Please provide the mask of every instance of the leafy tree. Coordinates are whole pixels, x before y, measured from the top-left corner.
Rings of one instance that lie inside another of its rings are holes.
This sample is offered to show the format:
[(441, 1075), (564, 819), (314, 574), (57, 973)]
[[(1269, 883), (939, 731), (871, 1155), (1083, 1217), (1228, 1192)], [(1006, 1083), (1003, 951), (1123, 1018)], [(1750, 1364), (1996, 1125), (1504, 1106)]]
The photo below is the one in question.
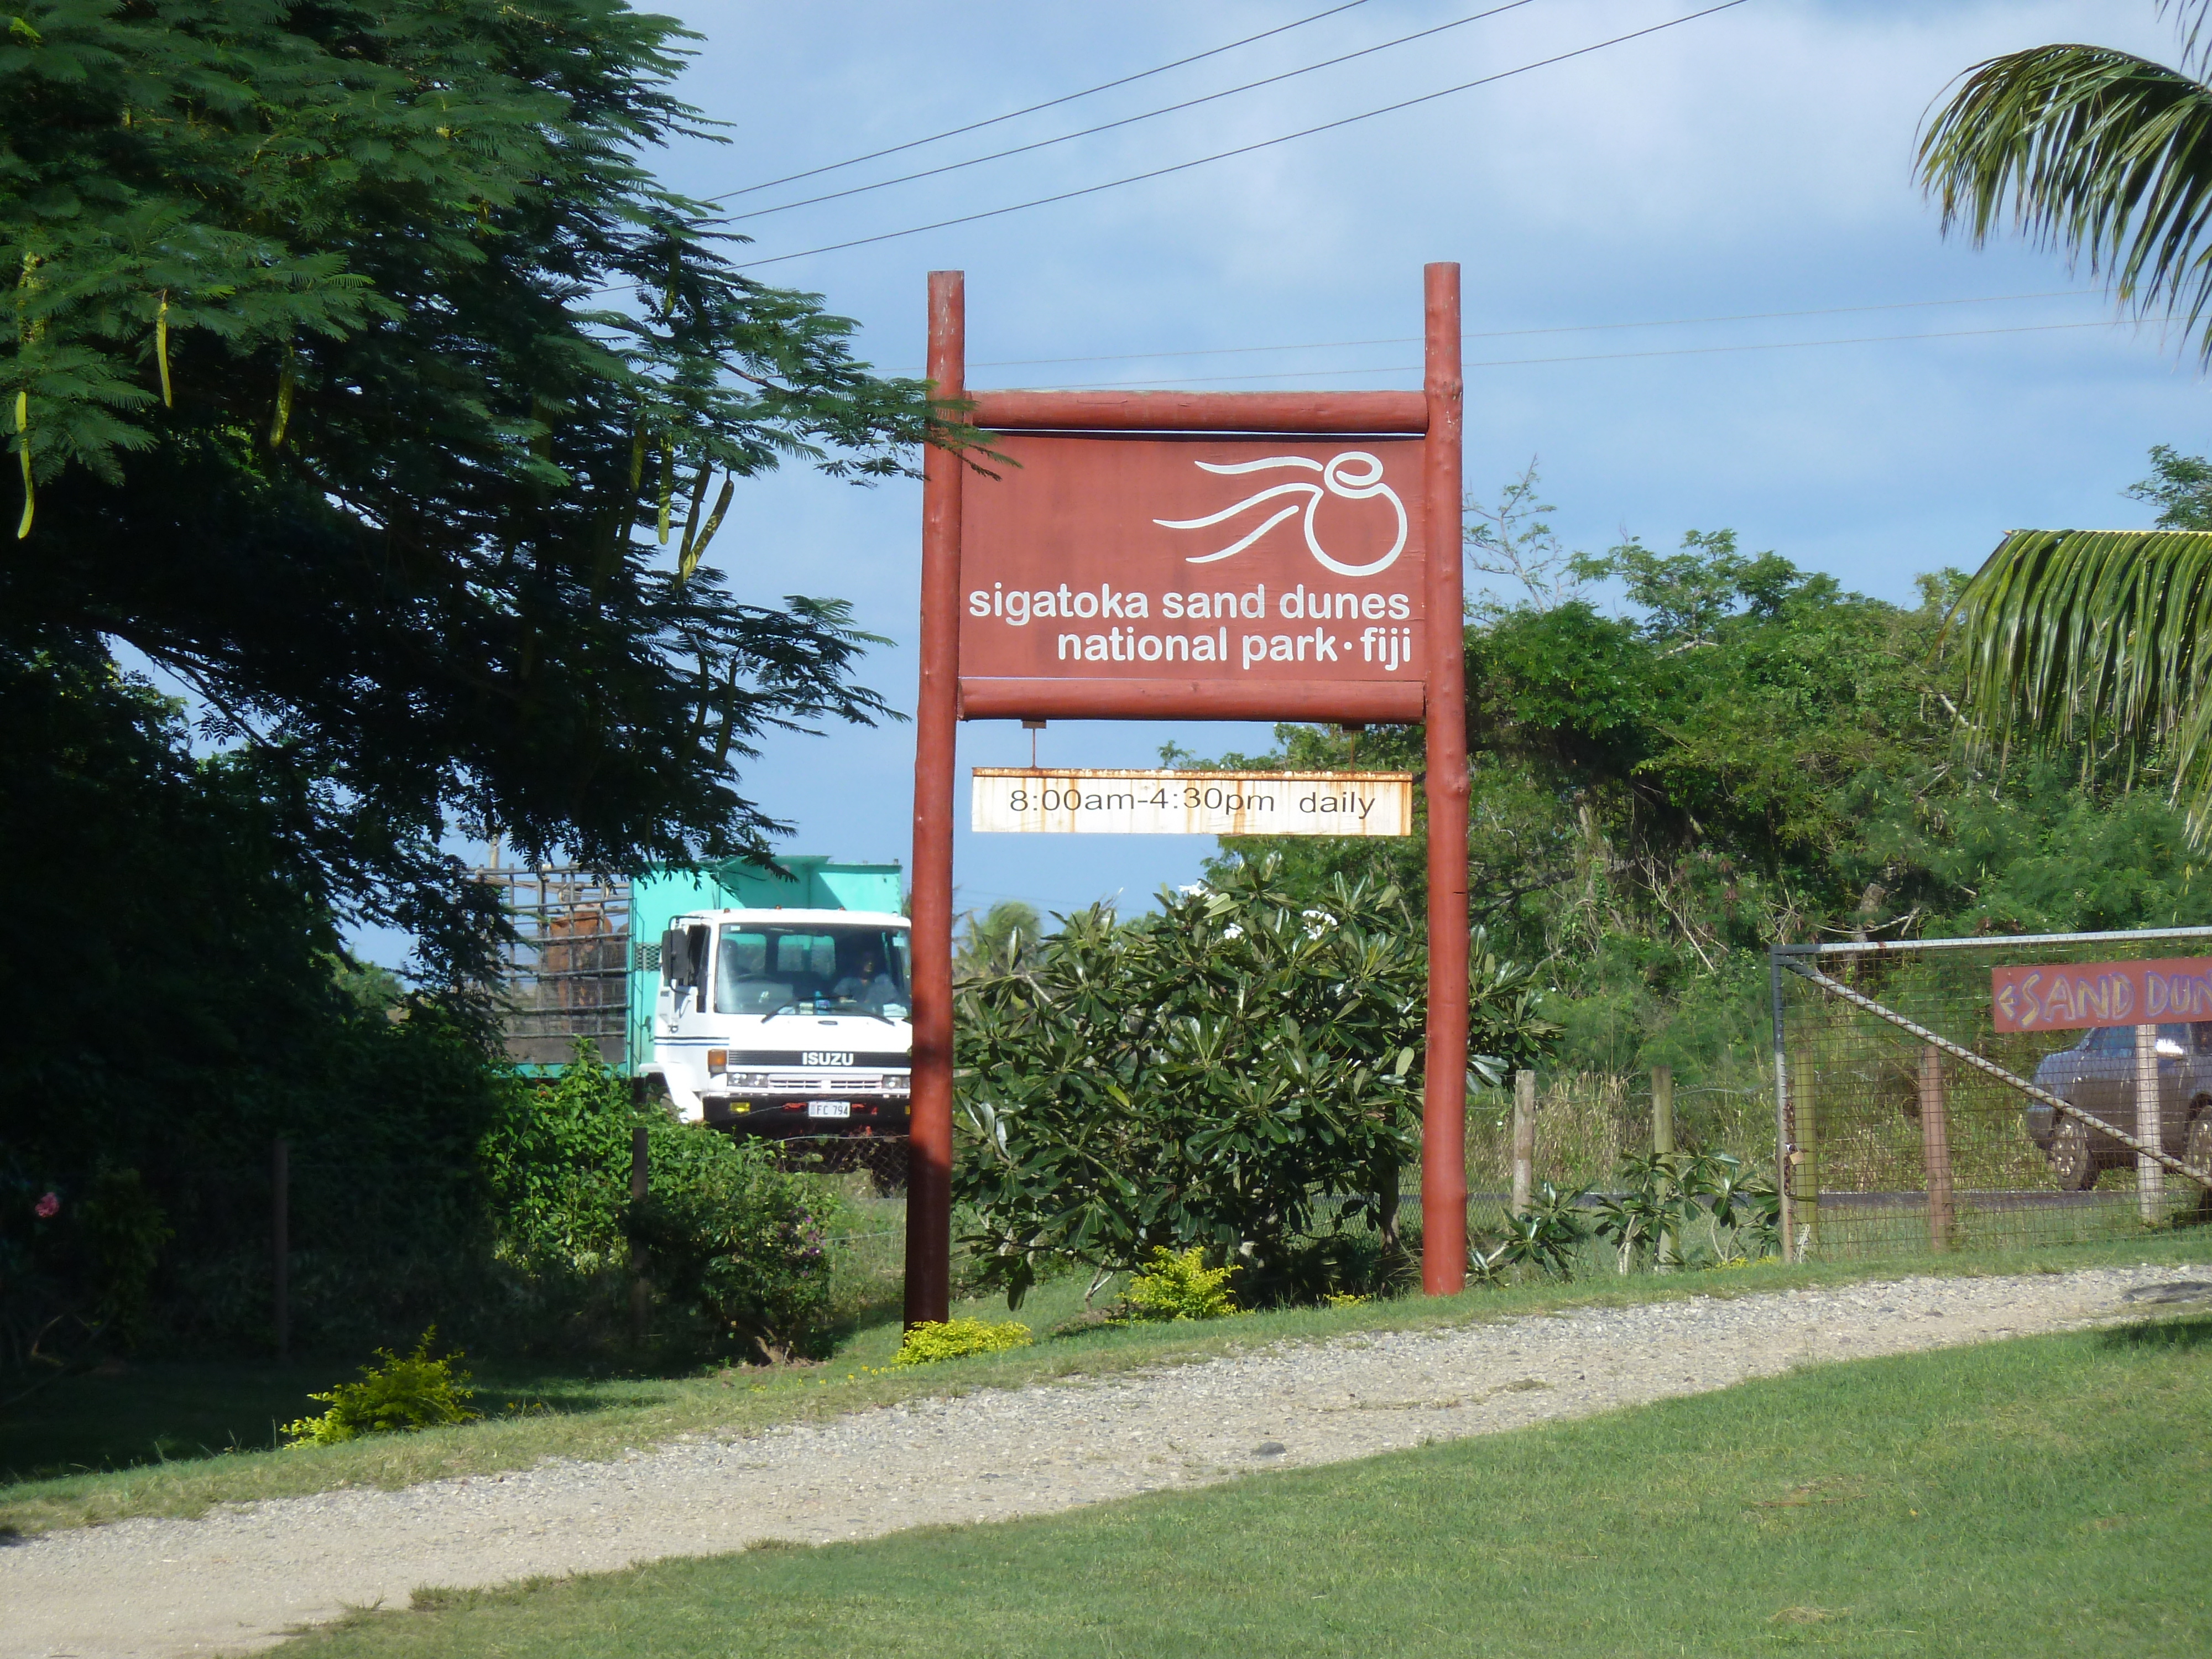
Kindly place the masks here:
[(432, 970), (464, 974), (487, 921), (437, 843), (453, 823), (494, 824), (526, 857), (559, 848), (599, 868), (763, 851), (773, 820), (739, 793), (728, 769), (769, 729), (885, 712), (850, 676), (864, 644), (840, 602), (794, 598), (781, 610), (738, 602), (707, 557), (732, 511), (735, 483), (791, 459), (862, 480), (901, 471), (914, 446), (943, 434), (920, 383), (872, 376), (817, 296), (772, 289), (742, 275), (708, 210), (658, 185), (640, 156), (672, 138), (719, 137), (669, 92), (686, 32), (614, 0), (403, 0), (299, 6), (284, 0), (25, 0), (0, 37), (0, 267), (10, 278), (11, 325), (0, 335), (0, 405), (24, 489), (20, 526), (0, 566), (0, 617), (19, 653), (131, 651), (188, 684), (292, 805), (284, 832), (330, 902), (417, 930)]
[(2212, 466), (2203, 457), (2184, 457), (2168, 445), (2156, 445), (2149, 451), (2154, 476), (2128, 487), (2123, 493), (2128, 498), (2154, 504), (2160, 508), (2155, 526), (2160, 529), (2212, 530)]
[[(1914, 606), (1874, 600), (1720, 532), (1692, 532), (1666, 554), (1634, 541), (1577, 562), (1583, 580), (1619, 582), (1625, 615), (1544, 595), (1479, 611), (1467, 627), (1471, 790), (1468, 870), (1473, 915), (1504, 954), (1534, 964), (1562, 1066), (1620, 1073), (1666, 1061), (1686, 1077), (1752, 1084), (1767, 1045), (1765, 946), (1778, 940), (2124, 927), (2212, 921), (2212, 896), (2179, 814), (2159, 797), (2173, 775), (2164, 750), (2072, 744), (2045, 757), (2006, 756), (1974, 726), (1960, 656), (1946, 646), (1945, 620), (1966, 579), (1954, 571), (1923, 579)], [(1425, 854), (1421, 834), (1405, 840), (1229, 841), (1209, 870), (1278, 856), (1285, 885), (1309, 900), (1335, 879), (1395, 880), (1417, 905)], [(1231, 757), (1240, 764), (1419, 769), (1421, 734), (1401, 727), (1353, 734), (1286, 725), (1273, 755)], [(2191, 476), (2178, 459), (2160, 461), (2155, 484), (2187, 511)]]
[[(1395, 886), (1343, 881), (1298, 896), (1272, 858), (1228, 869), (1198, 892), (1163, 891), (1158, 913), (1121, 925), (1100, 907), (1065, 919), (1032, 973), (981, 978), (963, 992), (957, 1030), (960, 1098), (969, 1129), (956, 1171), (955, 1195), (982, 1218), (972, 1245), (1016, 1306), (1043, 1265), (1056, 1259), (1088, 1264), (1099, 1275), (1145, 1264), (1156, 1250), (1202, 1248), (1215, 1262), (1238, 1265), (1238, 1297), (1249, 1303), (1308, 1297), (1360, 1279), (1360, 1242), (1334, 1231), (1358, 1218), (1394, 1247), (1399, 1165), (1417, 1152), (1426, 963), (1417, 925)], [(1473, 965), (1474, 1042), (1487, 1074), (1526, 1061), (1547, 1036), (1523, 969), (1498, 961), (1479, 944)]]
[(1541, 610), (1580, 597), (1580, 579), (1575, 568), (1575, 556), (1565, 546), (1544, 516), (1558, 510), (1542, 500), (1537, 460), (1533, 458), (1525, 470), (1503, 487), (1494, 506), (1468, 498), (1465, 540), (1469, 568), (1480, 574), (1507, 577), (1521, 585), (1526, 600)]
[(1027, 971), (1036, 961), (1042, 929), (1036, 908), (1021, 900), (1001, 900), (981, 916), (968, 912), (961, 934), (956, 941), (953, 969), (956, 983), (988, 976)]

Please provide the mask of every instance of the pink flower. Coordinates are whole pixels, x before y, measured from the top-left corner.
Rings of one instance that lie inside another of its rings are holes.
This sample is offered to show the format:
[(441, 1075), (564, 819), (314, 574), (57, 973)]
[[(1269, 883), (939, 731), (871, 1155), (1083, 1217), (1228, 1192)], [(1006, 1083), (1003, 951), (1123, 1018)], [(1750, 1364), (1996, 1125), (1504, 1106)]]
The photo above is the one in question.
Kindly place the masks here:
[(50, 1190), (42, 1195), (34, 1204), (34, 1213), (40, 1219), (50, 1218), (58, 1213), (61, 1205), (58, 1194)]

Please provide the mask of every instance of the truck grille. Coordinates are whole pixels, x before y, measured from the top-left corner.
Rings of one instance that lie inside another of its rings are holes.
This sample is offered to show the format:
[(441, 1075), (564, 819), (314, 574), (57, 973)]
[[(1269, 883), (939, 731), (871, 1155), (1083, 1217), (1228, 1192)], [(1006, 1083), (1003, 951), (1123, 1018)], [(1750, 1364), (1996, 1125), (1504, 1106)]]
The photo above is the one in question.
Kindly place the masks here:
[(726, 1086), (732, 1090), (801, 1096), (814, 1094), (834, 1096), (905, 1095), (909, 1090), (908, 1074), (903, 1071), (895, 1074), (809, 1073), (781, 1071), (769, 1072), (732, 1069), (725, 1075)]
[[(728, 1057), (731, 1067), (748, 1069), (765, 1067), (790, 1068), (809, 1066), (804, 1050), (751, 1050), (731, 1049)], [(910, 1056), (906, 1051), (856, 1051), (852, 1054), (849, 1064), (854, 1069), (907, 1071), (910, 1065)], [(823, 1048), (842, 1045), (823, 1044)]]

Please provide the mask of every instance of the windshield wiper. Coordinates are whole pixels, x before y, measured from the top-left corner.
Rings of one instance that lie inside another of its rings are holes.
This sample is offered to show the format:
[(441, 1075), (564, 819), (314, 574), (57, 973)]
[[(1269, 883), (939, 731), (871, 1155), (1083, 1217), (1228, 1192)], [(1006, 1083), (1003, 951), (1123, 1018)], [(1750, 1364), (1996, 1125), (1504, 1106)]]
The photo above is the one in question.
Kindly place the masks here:
[(834, 1013), (841, 1016), (855, 1013), (889, 1024), (896, 1024), (886, 1016), (850, 999), (823, 999), (805, 1005), (795, 1002), (787, 1004), (773, 1012), (771, 1018), (796, 1013)]

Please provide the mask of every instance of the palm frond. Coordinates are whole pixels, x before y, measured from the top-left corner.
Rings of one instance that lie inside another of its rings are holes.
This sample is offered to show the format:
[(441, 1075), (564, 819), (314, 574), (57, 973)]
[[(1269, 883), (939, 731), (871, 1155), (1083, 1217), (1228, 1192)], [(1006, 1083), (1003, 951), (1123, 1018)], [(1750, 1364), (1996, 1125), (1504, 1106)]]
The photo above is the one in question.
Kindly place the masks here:
[(1960, 592), (1948, 624), (1966, 653), (1966, 692), (1994, 738), (2057, 743), (2118, 741), (2144, 753), (2161, 747), (2173, 769), (2172, 794), (2188, 812), (2192, 834), (2202, 840), (2212, 821), (2212, 532), (2016, 531), (2008, 535)]
[[(1974, 67), (1923, 132), (1918, 158), (1923, 187), (1941, 199), (1944, 228), (1964, 223), (1976, 243), (1984, 242), (2008, 215), (2014, 227), (2039, 243), (2063, 246), (2112, 285), (2124, 304), (2184, 317), (2186, 331), (2195, 332), (2212, 303), (2212, 248), (2207, 246), (2208, 222), (2212, 222), (2212, 88), (2175, 70), (2118, 50), (2081, 45), (2052, 45), (1998, 57)], [(2193, 52), (2205, 21), (2205, 0), (2180, 4), (2185, 48)], [(2203, 357), (2212, 362), (2212, 329), (2199, 342)]]
[(2182, 41), (2184, 66), (2194, 70), (2202, 69), (2204, 60), (2199, 58), (2200, 45), (2212, 46), (2205, 35), (2208, 15), (2212, 15), (2212, 0), (2157, 0), (2157, 9), (2161, 16), (2173, 15)]

